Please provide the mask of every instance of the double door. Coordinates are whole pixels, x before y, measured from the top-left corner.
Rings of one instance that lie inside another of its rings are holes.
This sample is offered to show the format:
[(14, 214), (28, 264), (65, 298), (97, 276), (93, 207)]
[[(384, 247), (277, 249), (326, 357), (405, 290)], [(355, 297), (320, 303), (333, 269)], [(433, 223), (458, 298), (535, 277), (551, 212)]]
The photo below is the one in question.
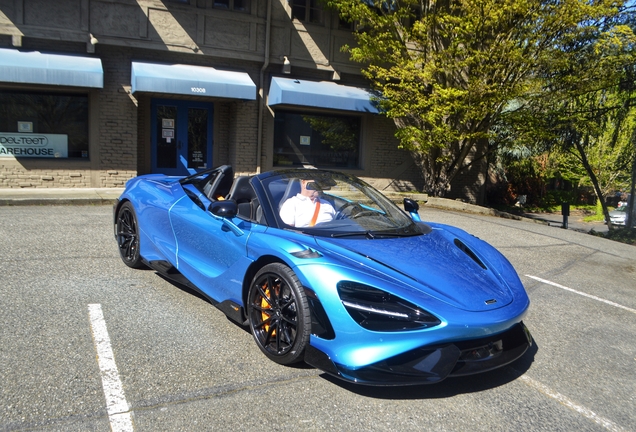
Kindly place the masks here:
[(213, 129), (213, 104), (201, 102), (183, 100), (153, 99), (151, 105), (151, 141), (152, 145), (151, 158), (151, 167), (152, 173), (160, 173), (170, 175), (188, 175), (212, 167)]

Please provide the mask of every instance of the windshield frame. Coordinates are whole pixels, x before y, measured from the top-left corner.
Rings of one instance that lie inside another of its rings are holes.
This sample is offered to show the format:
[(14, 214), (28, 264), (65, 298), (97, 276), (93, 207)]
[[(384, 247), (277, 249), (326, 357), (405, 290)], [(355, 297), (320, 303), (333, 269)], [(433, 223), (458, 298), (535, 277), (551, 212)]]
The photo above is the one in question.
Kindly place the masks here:
[[(388, 198), (364, 181), (354, 176), (341, 172), (311, 169), (291, 169), (272, 172), (260, 179), (262, 187), (272, 209), (278, 228), (297, 231), (313, 236), (340, 238), (391, 238), (424, 234), (423, 230), (409, 215)], [(289, 183), (292, 179), (309, 180), (307, 188), (318, 191), (321, 199), (332, 205), (335, 212), (334, 218), (328, 222), (317, 223), (313, 226), (292, 226), (284, 223), (279, 212), (283, 201), (290, 198)], [(354, 207), (357, 213), (353, 216), (345, 213)]]

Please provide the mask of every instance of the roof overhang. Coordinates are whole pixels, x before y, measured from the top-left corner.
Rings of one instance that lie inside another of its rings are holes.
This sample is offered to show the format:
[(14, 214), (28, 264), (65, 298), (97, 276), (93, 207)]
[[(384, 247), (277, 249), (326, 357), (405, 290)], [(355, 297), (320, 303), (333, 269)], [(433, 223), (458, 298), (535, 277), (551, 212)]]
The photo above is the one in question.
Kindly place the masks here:
[(149, 92), (156, 93), (214, 97), (252, 100), (256, 100), (256, 86), (247, 73), (243, 72), (220, 70), (210, 67), (179, 64), (163, 64), (140, 62), (132, 62), (131, 77), (132, 93), (139, 92)]
[(0, 49), (0, 81), (5, 82), (84, 87), (103, 88), (103, 70), (101, 60), (97, 58), (71, 55), (49, 54), (36, 51), (25, 52), (11, 49)]
[(276, 77), (272, 77), (268, 98), (268, 105), (290, 105), (321, 108), (339, 110), (378, 113), (377, 103), (373, 98), (374, 94), (371, 90), (357, 87), (349, 86), (327, 81), (313, 81)]

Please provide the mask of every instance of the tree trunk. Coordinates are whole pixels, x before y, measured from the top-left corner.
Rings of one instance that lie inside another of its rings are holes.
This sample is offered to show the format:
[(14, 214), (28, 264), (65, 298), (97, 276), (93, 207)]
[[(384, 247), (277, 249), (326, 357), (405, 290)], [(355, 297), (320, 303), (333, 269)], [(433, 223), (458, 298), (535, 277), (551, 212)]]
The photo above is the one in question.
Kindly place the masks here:
[[(588, 161), (585, 151), (585, 146), (582, 145), (580, 139), (575, 139), (574, 142), (576, 148), (581, 158), (581, 161), (585, 169), (589, 176), (594, 188), (597, 198), (601, 203), (604, 216), (606, 222), (609, 230), (612, 230), (612, 226), (610, 220), (609, 211), (606, 203), (603, 196), (598, 179)], [(588, 141), (589, 137), (587, 137), (586, 142)]]

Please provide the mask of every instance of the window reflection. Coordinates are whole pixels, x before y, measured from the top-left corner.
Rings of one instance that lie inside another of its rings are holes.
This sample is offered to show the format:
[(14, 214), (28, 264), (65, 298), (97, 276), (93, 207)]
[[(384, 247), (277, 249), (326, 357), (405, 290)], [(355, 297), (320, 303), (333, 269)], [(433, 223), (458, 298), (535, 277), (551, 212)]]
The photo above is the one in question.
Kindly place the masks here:
[(275, 119), (274, 142), (274, 166), (295, 166), (310, 165), (321, 167), (359, 168), (359, 154), (361, 118), (353, 116), (333, 116), (277, 111)]
[(50, 134), (60, 134), (68, 136), (68, 158), (88, 158), (89, 143), (88, 138), (88, 95), (53, 93), (13, 91), (2, 90), (0, 94), (0, 132), (24, 132), (18, 130), (18, 123), (31, 123), (31, 133)]
[[(157, 108), (157, 168), (177, 168), (177, 123), (177, 108), (173, 106), (158, 105)], [(171, 129), (174, 131), (170, 134), (165, 134), (164, 131)]]
[(291, 0), (292, 14), (292, 18), (298, 19), (300, 21), (308, 22), (316, 24), (323, 24), (323, 10), (319, 0)]
[(213, 6), (216, 8), (223, 9), (232, 10), (242, 12), (250, 12), (250, 0), (214, 0)]

